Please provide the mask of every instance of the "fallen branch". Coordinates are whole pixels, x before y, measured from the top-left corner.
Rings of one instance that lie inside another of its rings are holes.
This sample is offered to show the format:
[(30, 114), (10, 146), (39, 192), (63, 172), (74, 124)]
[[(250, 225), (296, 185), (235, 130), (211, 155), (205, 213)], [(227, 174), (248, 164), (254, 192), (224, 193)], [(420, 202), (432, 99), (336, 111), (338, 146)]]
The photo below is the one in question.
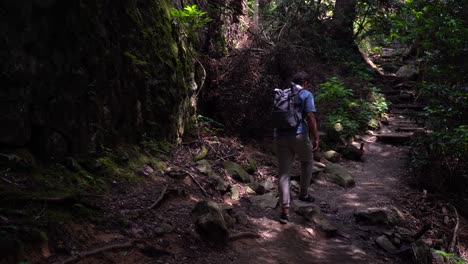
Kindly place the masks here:
[(457, 239), (459, 227), (459, 217), (457, 209), (452, 205), (450, 205), (453, 209), (455, 213), (456, 217), (456, 223), (455, 227), (453, 231), (453, 234), (451, 242), (449, 246), (449, 253), (453, 253), (454, 251)]
[(133, 242), (129, 241), (131, 242), (127, 242), (119, 244), (109, 245), (99, 248), (92, 250), (79, 253), (75, 256), (71, 257), (60, 262), (57, 262), (57, 264), (65, 264), (77, 261), (83, 258), (90, 256), (95, 255), (102, 252), (111, 250), (128, 248), (133, 246)]
[(152, 205), (147, 208), (147, 210), (150, 210), (157, 206), (162, 200), (163, 199), (168, 187), (168, 185), (166, 185), (162, 191), (158, 198)]
[(186, 172), (198, 186), (201, 190), (205, 196), (209, 196), (208, 195), (206, 191), (201, 185), (199, 182), (192, 173), (186, 170), (184, 170), (185, 174)]

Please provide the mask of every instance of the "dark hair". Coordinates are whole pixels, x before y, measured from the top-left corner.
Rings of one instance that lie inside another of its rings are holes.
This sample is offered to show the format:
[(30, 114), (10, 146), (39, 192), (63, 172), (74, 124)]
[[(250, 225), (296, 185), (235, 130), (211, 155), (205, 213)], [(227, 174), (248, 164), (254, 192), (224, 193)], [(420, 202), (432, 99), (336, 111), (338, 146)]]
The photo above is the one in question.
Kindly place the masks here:
[(300, 85), (304, 84), (305, 81), (309, 81), (309, 76), (306, 72), (302, 71), (300, 71), (293, 75), (292, 80), (293, 83)]

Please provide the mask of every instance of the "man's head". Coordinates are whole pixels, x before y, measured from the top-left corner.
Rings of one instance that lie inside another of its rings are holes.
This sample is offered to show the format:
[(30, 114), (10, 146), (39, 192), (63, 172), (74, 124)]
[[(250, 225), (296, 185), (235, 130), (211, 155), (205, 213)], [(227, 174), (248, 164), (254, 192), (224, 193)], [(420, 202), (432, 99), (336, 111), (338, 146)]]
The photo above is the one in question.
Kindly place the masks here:
[(293, 83), (303, 86), (308, 84), (309, 82), (309, 76), (306, 72), (302, 71), (300, 71), (293, 75), (292, 80)]

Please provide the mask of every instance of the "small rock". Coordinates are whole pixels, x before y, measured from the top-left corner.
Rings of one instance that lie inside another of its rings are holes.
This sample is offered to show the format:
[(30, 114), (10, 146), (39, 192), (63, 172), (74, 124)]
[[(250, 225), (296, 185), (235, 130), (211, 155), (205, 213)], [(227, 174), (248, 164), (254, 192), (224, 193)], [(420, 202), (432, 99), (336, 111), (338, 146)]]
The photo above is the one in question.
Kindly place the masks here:
[(354, 217), (356, 220), (356, 222), (361, 222), (366, 224), (375, 225), (388, 225), (390, 224), (395, 225), (399, 223), (398, 217), (391, 211), (387, 210), (383, 208), (367, 208), (365, 209), (359, 209), (354, 212)]
[(215, 189), (219, 191), (220, 191), (221, 194), (225, 194), (228, 190), (229, 188), (230, 190), (230, 184), (225, 181), (219, 178), (216, 178), (215, 181)]
[(421, 241), (429, 247), (432, 247), (433, 245), (434, 244), (432, 239), (430, 238), (424, 238), (426, 239), (421, 239)]
[(390, 253), (394, 253), (398, 250), (397, 249), (389, 239), (384, 235), (380, 236), (374, 241), (381, 247), (381, 248)]
[(213, 177), (214, 173), (211, 164), (210, 165), (209, 161), (202, 159), (204, 160), (201, 160), (197, 161), (197, 166), (196, 166), (199, 171), (204, 174), (211, 177), (212, 175)]
[(340, 161), (341, 159), (341, 155), (337, 152), (333, 150), (329, 150), (324, 153), (324, 157), (331, 162), (336, 163)]
[(253, 196), (249, 198), (250, 202), (255, 206), (266, 209), (267, 208), (275, 208), (278, 202), (278, 199), (277, 199), (275, 194), (271, 193), (268, 193), (264, 195)]
[(171, 178), (178, 180), (183, 180), (188, 176), (186, 172), (181, 169), (177, 167), (171, 167), (166, 170), (165, 174)]
[(248, 188), (254, 191), (252, 192), (255, 194), (257, 194), (262, 195), (266, 193), (266, 189), (264, 184), (260, 183), (255, 183), (251, 184)]
[(450, 224), (450, 220), (449, 216), (445, 215), (447, 216), (444, 216), (444, 220), (443, 221), (445, 225), (449, 225)]
[(137, 168), (137, 173), (141, 176), (145, 176), (147, 177), (153, 174), (154, 171), (153, 168), (148, 165), (144, 164), (146, 165), (144, 165), (138, 169)]
[(239, 187), (238, 185), (234, 185), (233, 187), (232, 185), (231, 192), (231, 199), (236, 201), (240, 199)]
[(155, 228), (154, 233), (158, 235), (161, 235), (173, 232), (175, 228), (171, 225), (167, 223), (164, 223), (160, 226)]
[(307, 220), (314, 223), (318, 228), (328, 236), (332, 236), (336, 234), (337, 230), (337, 228), (332, 225), (325, 216), (321, 213), (320, 209), (316, 206), (310, 206), (309, 204), (309, 207), (301, 207), (295, 212), (298, 214), (302, 216)]
[(235, 218), (237, 223), (241, 225), (247, 225), (249, 221), (248, 218), (247, 214), (243, 211), (237, 211), (234, 215)]
[(327, 177), (327, 179), (334, 183), (346, 188), (355, 186), (355, 182), (354, 179), (344, 167), (337, 164), (330, 163), (326, 166), (325, 170)]
[(300, 185), (299, 182), (295, 180), (292, 180), (290, 181), (291, 189), (298, 190), (300, 189)]
[(249, 186), (247, 186), (245, 190), (246, 193), (251, 195), (256, 194), (257, 194), (255, 190), (251, 189), (253, 188)]
[(319, 162), (314, 162), (314, 166), (320, 169), (325, 169), (326, 167), (327, 166), (323, 163)]

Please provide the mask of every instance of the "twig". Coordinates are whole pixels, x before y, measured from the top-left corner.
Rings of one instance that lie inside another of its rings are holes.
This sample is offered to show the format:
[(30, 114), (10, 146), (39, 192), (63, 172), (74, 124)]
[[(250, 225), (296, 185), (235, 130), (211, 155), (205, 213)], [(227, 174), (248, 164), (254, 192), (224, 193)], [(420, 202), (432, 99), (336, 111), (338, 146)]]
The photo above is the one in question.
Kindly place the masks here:
[(455, 213), (456, 217), (456, 223), (455, 227), (453, 231), (453, 234), (451, 242), (449, 248), (449, 253), (453, 253), (455, 248), (455, 244), (456, 244), (459, 227), (459, 217), (457, 209), (452, 205), (450, 205), (453, 209)]
[(160, 194), (158, 198), (152, 205), (147, 208), (147, 210), (150, 210), (157, 206), (162, 200), (163, 199), (168, 187), (168, 185), (166, 185)]
[(79, 253), (75, 256), (69, 258), (57, 263), (64, 264), (71, 263), (86, 257), (90, 256), (95, 255), (102, 252), (111, 250), (127, 248), (132, 246), (133, 242), (131, 241), (123, 243), (119, 244), (109, 245), (103, 247), (88, 251)]
[(208, 195), (206, 191), (201, 185), (199, 182), (192, 173), (186, 170), (184, 170), (185, 174), (186, 172), (198, 186), (202, 191), (205, 196), (209, 196)]

